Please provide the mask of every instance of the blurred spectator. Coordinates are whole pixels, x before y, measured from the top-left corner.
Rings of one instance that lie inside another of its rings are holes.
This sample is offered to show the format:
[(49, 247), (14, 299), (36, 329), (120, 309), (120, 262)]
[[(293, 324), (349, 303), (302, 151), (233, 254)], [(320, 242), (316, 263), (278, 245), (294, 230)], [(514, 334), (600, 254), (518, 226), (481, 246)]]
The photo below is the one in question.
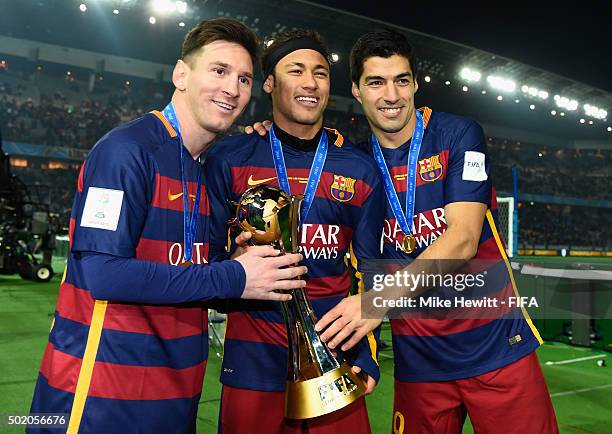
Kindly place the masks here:
[(519, 208), (519, 248), (553, 248), (557, 246), (567, 246), (571, 248), (582, 247), (586, 248), (597, 247), (612, 250), (612, 209), (536, 203), (522, 202)]
[(51, 170), (38, 167), (12, 167), (11, 172), (19, 178), (22, 182), (28, 186), (30, 201), (47, 205), (50, 212), (59, 215), (62, 225), (66, 228), (68, 227), (73, 196), (77, 185), (78, 169), (61, 169)]
[(41, 95), (40, 102), (36, 104), (31, 97), (21, 101), (16, 97), (4, 94), (0, 99), (0, 121), (5, 139), (18, 142), (35, 143), (57, 146), (88, 149), (104, 134), (118, 124), (135, 118), (151, 109), (133, 102), (126, 98), (111, 95), (106, 102), (86, 97), (77, 106), (66, 102), (61, 92), (57, 91), (52, 97)]
[(488, 142), (488, 148), (493, 167), (494, 184), (499, 191), (512, 192), (512, 166), (516, 166), (518, 170), (518, 188), (521, 193), (537, 194), (594, 199), (612, 200), (610, 181), (612, 177), (612, 150), (586, 150), (563, 148), (523, 143), (489, 137)]

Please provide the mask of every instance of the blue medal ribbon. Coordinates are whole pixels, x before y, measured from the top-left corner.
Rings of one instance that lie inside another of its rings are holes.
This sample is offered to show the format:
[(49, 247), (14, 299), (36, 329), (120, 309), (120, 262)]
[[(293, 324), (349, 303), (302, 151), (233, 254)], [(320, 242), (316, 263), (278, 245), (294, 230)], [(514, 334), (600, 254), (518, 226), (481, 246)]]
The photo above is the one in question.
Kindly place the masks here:
[(406, 213), (403, 211), (389, 171), (387, 166), (379, 143), (374, 133), (371, 134), (371, 139), (374, 157), (383, 179), (385, 191), (395, 217), (401, 229), (405, 235), (411, 235), (412, 222), (414, 215), (414, 208), (416, 184), (416, 173), (418, 157), (424, 134), (424, 122), (421, 113), (415, 109), (416, 119), (416, 125), (412, 137), (408, 156), (407, 173), (406, 208)]
[(185, 152), (180, 128), (174, 107), (172, 101), (163, 109), (162, 113), (172, 126), (177, 133), (179, 140), (180, 164), (183, 199), (183, 215), (184, 247), (183, 262), (191, 262), (193, 255), (193, 246), (197, 231), (197, 225), (199, 213), (199, 206), (201, 194), (201, 178), (202, 170), (198, 171), (196, 187), (197, 191), (195, 197), (193, 212), (190, 212), (188, 189), (184, 171), (184, 154)]
[[(328, 147), (328, 141), (326, 131), (323, 129), (321, 136), (311, 167), (305, 191), (300, 214), (300, 221), (304, 222), (312, 204), (314, 199), (316, 190), (322, 173), (326, 158)], [(274, 130), (274, 126), (272, 125), (269, 132), (271, 149), (273, 158), (278, 181), (280, 188), (288, 194), (291, 194), (290, 186), (289, 182), (281, 143), (276, 136)]]

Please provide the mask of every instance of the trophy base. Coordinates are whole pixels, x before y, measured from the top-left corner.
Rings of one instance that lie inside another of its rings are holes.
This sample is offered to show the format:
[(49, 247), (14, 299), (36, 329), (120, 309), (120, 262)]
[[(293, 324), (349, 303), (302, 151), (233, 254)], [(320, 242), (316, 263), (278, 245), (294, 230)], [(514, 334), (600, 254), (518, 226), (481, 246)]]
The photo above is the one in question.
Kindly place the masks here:
[(365, 394), (365, 386), (360, 377), (353, 373), (350, 366), (345, 362), (339, 367), (319, 377), (307, 380), (295, 382), (288, 381), (285, 400), (285, 417), (292, 419), (307, 419), (321, 416), (336, 411), (348, 405)]

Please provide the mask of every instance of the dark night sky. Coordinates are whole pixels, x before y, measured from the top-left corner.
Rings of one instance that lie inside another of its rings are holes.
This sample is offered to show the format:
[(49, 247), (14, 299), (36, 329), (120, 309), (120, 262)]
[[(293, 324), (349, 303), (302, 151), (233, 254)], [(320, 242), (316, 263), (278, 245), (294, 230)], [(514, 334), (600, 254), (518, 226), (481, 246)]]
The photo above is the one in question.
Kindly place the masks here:
[(345, 0), (324, 1), (314, 0), (316, 2), (358, 14), (382, 20), (484, 50), (547, 70), (590, 85), (612, 92), (612, 26), (606, 0), (563, 1), (553, 2), (539, 0), (504, 2), (494, 0), (475, 2), (459, 1), (451, 2), (430, 0), (425, 2), (401, 1), (360, 2)]

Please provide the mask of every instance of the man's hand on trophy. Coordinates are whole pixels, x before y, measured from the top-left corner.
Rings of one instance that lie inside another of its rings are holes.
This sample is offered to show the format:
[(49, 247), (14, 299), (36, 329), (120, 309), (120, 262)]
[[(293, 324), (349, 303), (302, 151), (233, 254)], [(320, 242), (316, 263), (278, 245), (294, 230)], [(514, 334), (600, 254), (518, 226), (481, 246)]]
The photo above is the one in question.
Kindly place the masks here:
[(376, 318), (362, 319), (362, 294), (357, 294), (344, 299), (322, 317), (315, 326), (315, 330), (319, 332), (323, 331), (320, 335), (322, 341), (327, 342), (329, 349), (336, 348), (342, 344), (341, 349), (345, 352), (354, 346), (371, 331), (380, 325), (382, 321), (382, 316), (380, 319)]
[(351, 369), (354, 374), (358, 375), (363, 379), (366, 386), (365, 394), (368, 395), (372, 393), (373, 392), (377, 382), (364, 371), (362, 371), (361, 367), (357, 366), (352, 366)]
[(270, 246), (251, 246), (241, 255), (234, 259), (241, 263), (245, 271), (246, 277), (246, 284), (241, 298), (250, 299), (281, 301), (291, 301), (291, 295), (275, 291), (286, 291), (306, 286), (306, 281), (296, 278), (308, 272), (306, 266), (296, 266), (302, 259), (302, 254), (286, 254), (279, 257), (280, 251)]
[(256, 132), (261, 136), (265, 136), (269, 130), (272, 123), (270, 120), (265, 120), (261, 122), (256, 122), (251, 126), (246, 126), (244, 132), (247, 134), (251, 134), (255, 132)]
[(251, 245), (248, 244), (248, 241), (252, 238), (252, 234), (246, 231), (242, 231), (235, 239), (235, 241), (237, 248), (232, 255), (230, 259), (235, 259), (239, 256), (245, 253)]

